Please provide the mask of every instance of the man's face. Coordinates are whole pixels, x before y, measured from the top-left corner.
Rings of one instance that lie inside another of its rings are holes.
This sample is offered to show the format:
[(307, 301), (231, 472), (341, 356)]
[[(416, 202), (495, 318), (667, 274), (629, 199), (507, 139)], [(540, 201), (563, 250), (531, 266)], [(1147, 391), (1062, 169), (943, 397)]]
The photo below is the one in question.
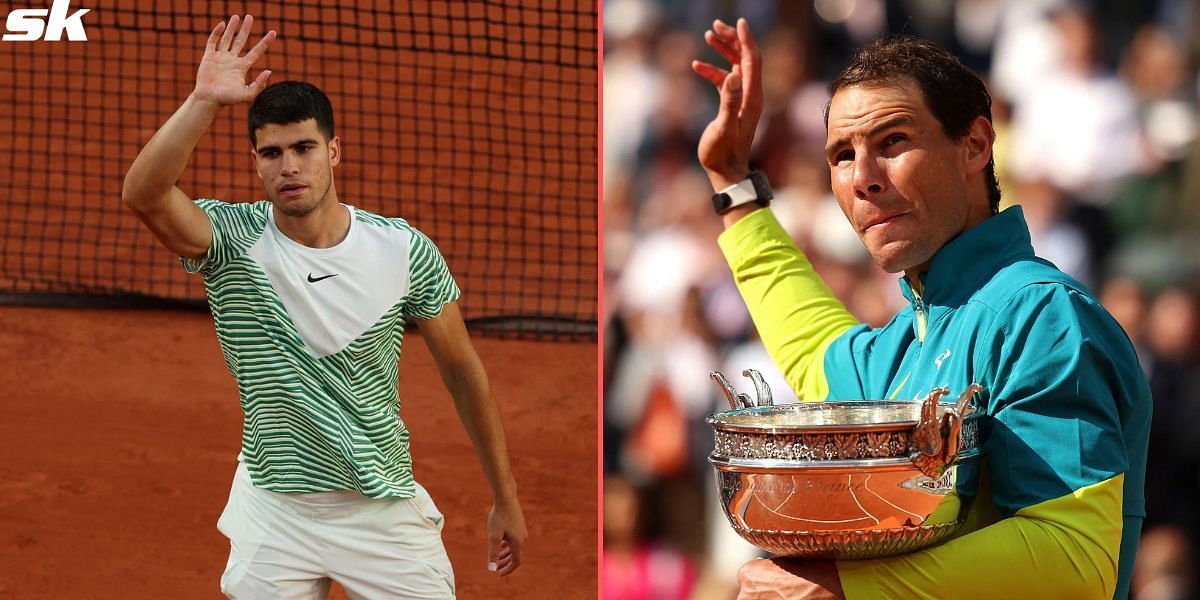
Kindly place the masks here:
[(256, 170), (273, 205), (286, 215), (293, 217), (301, 217), (310, 213), (327, 198), (333, 182), (332, 167), (340, 162), (340, 144), (337, 136), (327, 142), (317, 126), (315, 118), (284, 125), (268, 124), (256, 130), (257, 145), (252, 150)]
[(841, 89), (833, 96), (829, 110), (826, 154), (830, 167), (833, 193), (850, 222), (877, 264), (890, 273), (925, 265), (944, 244), (986, 216), (968, 202), (968, 172), (980, 160), (972, 155), (970, 141), (950, 139), (926, 104), (914, 81), (868, 87), (854, 86)]

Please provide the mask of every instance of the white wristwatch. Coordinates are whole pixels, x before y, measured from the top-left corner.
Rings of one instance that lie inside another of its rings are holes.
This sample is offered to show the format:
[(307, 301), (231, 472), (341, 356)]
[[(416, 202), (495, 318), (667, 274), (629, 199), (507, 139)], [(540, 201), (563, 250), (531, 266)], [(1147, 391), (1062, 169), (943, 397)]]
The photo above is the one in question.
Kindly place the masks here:
[(747, 178), (718, 192), (712, 197), (714, 208), (718, 214), (724, 214), (736, 207), (752, 203), (757, 203), (763, 207), (767, 207), (773, 197), (773, 193), (765, 175), (757, 170), (750, 173)]

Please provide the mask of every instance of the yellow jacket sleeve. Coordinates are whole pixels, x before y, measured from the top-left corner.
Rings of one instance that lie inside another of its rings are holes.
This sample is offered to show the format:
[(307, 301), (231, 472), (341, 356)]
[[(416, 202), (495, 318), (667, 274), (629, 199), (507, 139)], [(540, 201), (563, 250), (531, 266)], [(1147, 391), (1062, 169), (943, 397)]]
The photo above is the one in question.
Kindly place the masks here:
[(847, 599), (940, 599), (944, 598), (1001, 599), (1112, 599), (1116, 585), (1121, 538), (1123, 473), (1060, 497), (1020, 509), (1015, 515), (932, 548), (910, 554), (884, 559), (838, 562), (839, 577)]
[(825, 353), (833, 341), (859, 322), (823, 283), (803, 253), (799, 250), (769, 209), (761, 209), (750, 213), (724, 232), (718, 240), (742, 296), (745, 300), (764, 345), (799, 398), (805, 401), (825, 400), (829, 389), (823, 366)]

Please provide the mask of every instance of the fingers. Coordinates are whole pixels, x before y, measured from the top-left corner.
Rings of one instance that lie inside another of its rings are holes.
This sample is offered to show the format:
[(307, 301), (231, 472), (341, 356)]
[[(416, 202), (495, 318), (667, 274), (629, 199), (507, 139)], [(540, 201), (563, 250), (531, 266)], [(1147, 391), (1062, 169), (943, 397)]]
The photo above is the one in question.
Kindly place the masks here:
[(717, 35), (711, 30), (705, 32), (705, 40), (708, 44), (711, 47), (732, 64), (738, 64), (741, 60), (740, 49), (737, 48), (727, 40)]
[(222, 21), (217, 24), (211, 32), (206, 44), (206, 52), (216, 51), (218, 41), (225, 30), (226, 24)]
[[(737, 29), (727, 24), (721, 20), (718, 19), (714, 21), (712, 30), (721, 37), (731, 41), (737, 41), (738, 39)], [(739, 19), (739, 21), (744, 21), (744, 19)]]
[(501, 550), (498, 556), (496, 572), (501, 576), (506, 576), (512, 573), (520, 566), (521, 562), (519, 549), (515, 546), (510, 545), (508, 540), (501, 541)]
[(275, 31), (273, 30), (267, 32), (261, 40), (247, 53), (246, 58), (249, 62), (249, 64), (253, 64), (265, 52), (277, 35)]
[(496, 573), (501, 576), (507, 576), (516, 570), (521, 565), (522, 543), (518, 541), (511, 541), (506, 537), (497, 540), (489, 537), (489, 555), (488, 570)]
[(242, 23), (242, 26), (240, 30), (237, 34), (230, 49), (235, 55), (240, 53), (242, 49), (245, 45), (249, 37), (252, 28), (253, 18), (251, 15), (246, 15)]
[(511, 546), (510, 549), (514, 563), (518, 566), (522, 563), (523, 545), (525, 540), (513, 540), (511, 541), (506, 539), (504, 543)]
[(741, 51), (740, 55), (741, 59), (740, 63), (745, 77), (745, 87), (752, 92), (746, 96), (746, 104), (743, 108), (755, 122), (762, 110), (763, 100), (761, 90), (762, 59), (760, 50), (746, 20), (742, 18), (737, 21), (736, 35)]
[(224, 51), (229, 49), (234, 38), (240, 19), (237, 15), (232, 15), (217, 48), (218, 51)]
[(706, 43), (732, 64), (739, 64), (742, 60), (742, 48), (735, 29), (719, 20), (715, 20), (712, 28), (704, 34)]
[(737, 27), (734, 34), (737, 45), (744, 53), (750, 55), (756, 59), (760, 57), (760, 51), (746, 19), (742, 18), (737, 21)]
[(713, 83), (719, 90), (722, 86), (729, 71), (700, 61), (692, 61), (692, 67), (693, 71)]
[(694, 71), (717, 86), (720, 96), (719, 112), (716, 121), (727, 124), (730, 119), (737, 119), (742, 105), (742, 79), (740, 73), (740, 67), (735, 64), (731, 72), (700, 61), (693, 61), (692, 66)]
[[(253, 26), (254, 19), (251, 15), (247, 15), (242, 19), (236, 15), (232, 15), (228, 22), (219, 22), (210, 34), (206, 46), (206, 51), (229, 52), (235, 56), (239, 55), (249, 39)], [(262, 55), (270, 44), (277, 36), (276, 31), (272, 30), (267, 32), (251, 50), (247, 53), (246, 58), (250, 60), (251, 64)]]
[(487, 567), (489, 571), (496, 572), (499, 568), (500, 555), (504, 541), (500, 536), (489, 531), (488, 542), (488, 563)]
[[(714, 20), (711, 30), (705, 32), (706, 43), (742, 72), (742, 87), (748, 92), (741, 96), (741, 103), (735, 114), (749, 124), (756, 124), (762, 110), (761, 76), (762, 68), (761, 53), (745, 18), (737, 20), (736, 27), (719, 20)], [(711, 81), (720, 88), (724, 79), (723, 74), (719, 81), (715, 76), (717, 72), (711, 69), (700, 71), (694, 62), (693, 69)], [(742, 130), (747, 135), (752, 135), (755, 127), (746, 127)]]
[(743, 103), (743, 82), (739, 67), (735, 66), (720, 88), (720, 103), (718, 120), (726, 119), (737, 120)]
[(249, 86), (250, 98), (256, 97), (266, 86), (268, 80), (272, 72), (269, 70), (263, 70)]

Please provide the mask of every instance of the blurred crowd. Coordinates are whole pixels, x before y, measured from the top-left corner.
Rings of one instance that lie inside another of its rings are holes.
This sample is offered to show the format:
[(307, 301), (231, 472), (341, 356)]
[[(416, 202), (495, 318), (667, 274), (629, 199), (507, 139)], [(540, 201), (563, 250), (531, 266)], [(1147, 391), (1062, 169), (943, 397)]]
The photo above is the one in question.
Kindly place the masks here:
[(747, 17), (763, 49), (765, 105), (751, 164), (765, 171), (777, 193), (772, 208), (828, 284), (861, 321), (881, 326), (904, 304), (894, 276), (875, 267), (830, 194), (823, 116), (827, 83), (848, 62), (855, 48), (881, 35), (905, 33), (941, 42), (986, 79), (992, 92), (998, 170), (1006, 206), (1022, 205), (1037, 252), (1090, 287), (1129, 333), (1152, 385), (1154, 409), (1147, 487), (1148, 515), (1134, 583), (1136, 599), (1199, 598), (1200, 434), (1200, 339), (1197, 334), (1200, 259), (1200, 144), (1197, 140), (1200, 45), (1200, 11), (1191, 0), (1073, 2), (1060, 0), (612, 0), (604, 4), (604, 450), (604, 598), (731, 598), (736, 590), (736, 569), (758, 553), (734, 535), (721, 515), (707, 458), (713, 439), (703, 417), (728, 407), (707, 373), (719, 369), (743, 391), (754, 394), (741, 370), (754, 367), (766, 373), (778, 402), (796, 400), (762, 348), (715, 241), (722, 228), (708, 201), (713, 192), (695, 157), (699, 134), (717, 112), (715, 90), (689, 68), (693, 58), (724, 64), (702, 41), (713, 18)]

